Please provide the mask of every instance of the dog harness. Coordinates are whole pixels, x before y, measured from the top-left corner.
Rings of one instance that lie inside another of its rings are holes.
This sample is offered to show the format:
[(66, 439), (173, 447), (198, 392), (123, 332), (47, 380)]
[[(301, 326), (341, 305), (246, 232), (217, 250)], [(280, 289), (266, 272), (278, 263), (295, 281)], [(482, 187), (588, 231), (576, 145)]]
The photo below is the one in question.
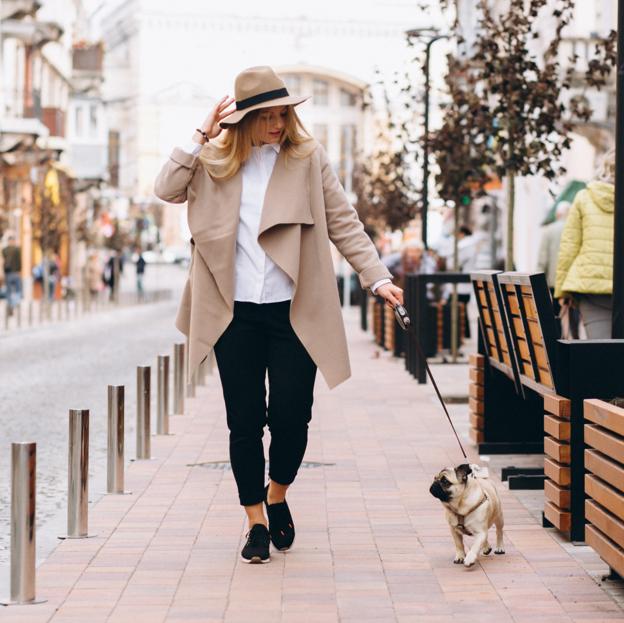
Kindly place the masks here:
[(483, 495), (480, 501), (466, 513), (463, 515), (461, 515), (449, 508), (449, 509), (456, 517), (458, 521), (457, 528), (465, 535), (470, 536), (474, 536), (465, 526), (465, 522), (466, 518), (474, 512), (483, 504), (488, 500), (487, 494), (483, 491)]

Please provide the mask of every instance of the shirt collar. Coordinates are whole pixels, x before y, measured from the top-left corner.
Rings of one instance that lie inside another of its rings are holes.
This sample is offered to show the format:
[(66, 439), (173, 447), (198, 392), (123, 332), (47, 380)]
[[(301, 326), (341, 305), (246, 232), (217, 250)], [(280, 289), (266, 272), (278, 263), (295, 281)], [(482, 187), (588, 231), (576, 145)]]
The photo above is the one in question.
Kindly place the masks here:
[(281, 145), (278, 143), (274, 144), (265, 144), (261, 146), (255, 146), (255, 149), (259, 151), (263, 148), (271, 147), (276, 153), (280, 153)]

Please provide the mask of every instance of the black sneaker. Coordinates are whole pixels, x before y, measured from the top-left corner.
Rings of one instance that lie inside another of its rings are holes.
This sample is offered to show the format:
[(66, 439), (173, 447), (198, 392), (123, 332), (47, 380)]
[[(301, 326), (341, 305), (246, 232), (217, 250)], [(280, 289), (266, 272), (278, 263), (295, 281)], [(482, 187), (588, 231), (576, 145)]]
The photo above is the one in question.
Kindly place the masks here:
[(247, 534), (247, 541), (241, 552), (241, 559), (247, 563), (266, 563), (270, 562), (269, 546), (270, 542), (269, 530), (262, 524), (254, 524)]
[(275, 548), (281, 551), (285, 551), (289, 549), (294, 541), (295, 535), (294, 523), (286, 501), (270, 504), (267, 501), (269, 484), (265, 486), (265, 498), (264, 500), (267, 511), (270, 537)]

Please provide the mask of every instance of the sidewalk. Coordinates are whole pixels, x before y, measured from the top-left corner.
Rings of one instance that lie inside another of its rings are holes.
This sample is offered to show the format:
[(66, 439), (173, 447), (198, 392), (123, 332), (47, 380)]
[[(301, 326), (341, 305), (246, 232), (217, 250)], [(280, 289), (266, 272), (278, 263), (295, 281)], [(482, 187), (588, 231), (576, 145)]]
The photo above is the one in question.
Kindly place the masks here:
[[(293, 549), (285, 554), (272, 550), (271, 564), (247, 566), (238, 559), (246, 528), (231, 471), (218, 463), (227, 461), (227, 432), (218, 378), (213, 376), (188, 405), (186, 415), (170, 418), (173, 436), (152, 438), (154, 460), (134, 463), (126, 471), (126, 487), (133, 495), (104, 497), (90, 509), (90, 529), (97, 538), (62, 542), (37, 571), (37, 596), (48, 600), (42, 605), (13, 607), (0, 611), (2, 623), (85, 622), (135, 623), (236, 621), (309, 623), (337, 621), (426, 622), (573, 622), (624, 621), (624, 613), (549, 530), (544, 530), (515, 496), (500, 485), (506, 520), (506, 556), (482, 557), (472, 570), (452, 564), (454, 549), (441, 506), (428, 492), (433, 474), (462, 460), (458, 447), (430, 386), (422, 387), (404, 372), (402, 361), (374, 357), (375, 347), (349, 314), (348, 321), (353, 378), (330, 393), (319, 376), (306, 460), (288, 497), (298, 531)], [(459, 394), (464, 390), (465, 368), (447, 366), (442, 385)], [(587, 564), (599, 564), (590, 552)]]

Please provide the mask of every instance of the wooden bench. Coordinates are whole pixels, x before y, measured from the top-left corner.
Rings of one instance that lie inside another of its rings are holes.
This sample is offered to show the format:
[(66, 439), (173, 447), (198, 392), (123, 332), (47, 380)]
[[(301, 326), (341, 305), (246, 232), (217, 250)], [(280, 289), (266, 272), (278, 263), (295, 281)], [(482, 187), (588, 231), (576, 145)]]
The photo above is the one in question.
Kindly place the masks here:
[(525, 453), (543, 453), (543, 411), (540, 397), (535, 391), (525, 388), (521, 382), (516, 351), (506, 317), (502, 290), (499, 280), (502, 274), (498, 271), (482, 271), (471, 274), (479, 318), (479, 354), (470, 358), (470, 437), (478, 446), (480, 454)]
[(624, 409), (600, 400), (584, 400), (584, 438), (586, 446), (584, 451), (585, 467), (585, 516), (587, 523), (585, 527), (585, 540), (619, 576), (624, 576)]
[[(514, 352), (518, 376), (526, 398), (528, 389), (541, 398), (543, 410), (543, 427), (545, 490), (544, 525), (551, 525), (568, 534), (573, 541), (583, 541), (585, 537), (585, 457), (583, 401), (594, 398), (610, 399), (615, 396), (624, 396), (624, 377), (619, 368), (624, 356), (624, 340), (562, 340), (557, 338), (557, 327), (549, 291), (543, 274), (502, 273), (496, 276), (500, 291), (505, 319), (509, 334), (509, 353)], [(487, 386), (484, 396), (487, 404)]]

